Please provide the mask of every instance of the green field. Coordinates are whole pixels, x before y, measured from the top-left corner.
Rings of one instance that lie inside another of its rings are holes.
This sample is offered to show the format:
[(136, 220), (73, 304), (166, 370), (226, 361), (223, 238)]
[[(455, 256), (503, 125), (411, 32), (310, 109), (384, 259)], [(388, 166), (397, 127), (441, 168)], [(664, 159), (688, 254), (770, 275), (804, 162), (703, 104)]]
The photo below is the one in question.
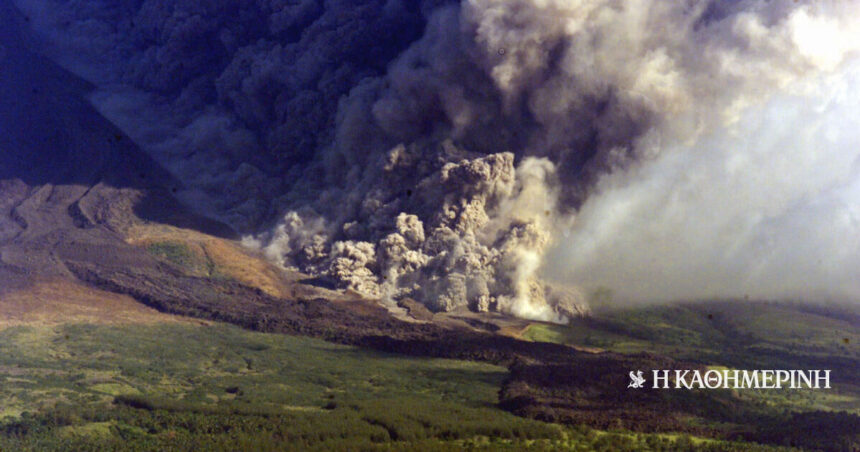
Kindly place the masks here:
[(257, 450), (322, 449), (445, 450), (450, 448), (564, 450), (669, 450), (688, 449), (749, 450), (748, 446), (680, 436), (595, 431), (584, 427), (571, 428), (520, 418), (497, 408), (497, 392), (508, 371), (493, 365), (453, 360), (411, 358), (331, 344), (313, 339), (250, 332), (226, 325), (174, 324), (117, 326), (69, 325), (54, 327), (16, 327), (0, 331), (0, 450)]
[(846, 411), (860, 415), (860, 325), (853, 323), (850, 317), (819, 310), (811, 310), (788, 304), (716, 302), (642, 308), (597, 313), (592, 319), (575, 319), (569, 325), (533, 324), (522, 335), (523, 339), (567, 344), (627, 353), (652, 352), (705, 365), (742, 369), (832, 369), (832, 390), (792, 390), (788, 391), (744, 390), (737, 396), (759, 401), (775, 407), (796, 410)]

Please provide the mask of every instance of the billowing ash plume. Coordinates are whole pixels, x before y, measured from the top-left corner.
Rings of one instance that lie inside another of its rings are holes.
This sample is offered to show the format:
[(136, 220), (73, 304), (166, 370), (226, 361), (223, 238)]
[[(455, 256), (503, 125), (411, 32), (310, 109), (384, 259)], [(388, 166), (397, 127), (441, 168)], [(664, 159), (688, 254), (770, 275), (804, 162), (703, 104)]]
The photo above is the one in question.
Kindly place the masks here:
[(410, 296), (437, 310), (494, 310), (557, 322), (583, 311), (586, 299), (645, 300), (716, 297), (770, 297), (860, 299), (856, 265), (860, 263), (857, 171), (860, 146), (858, 123), (860, 6), (853, 2), (532, 0), (400, 1), (281, 1), (137, 2), (18, 0), (56, 58), (100, 86), (92, 99), (102, 112), (185, 181), (184, 197), (242, 230), (274, 260), (387, 301)]

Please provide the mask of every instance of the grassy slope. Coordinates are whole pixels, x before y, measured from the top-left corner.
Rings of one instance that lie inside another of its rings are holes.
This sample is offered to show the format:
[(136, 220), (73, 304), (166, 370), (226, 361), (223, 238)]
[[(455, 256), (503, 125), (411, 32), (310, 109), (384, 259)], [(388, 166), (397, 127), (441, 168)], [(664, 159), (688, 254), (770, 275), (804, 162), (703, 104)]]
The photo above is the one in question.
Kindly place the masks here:
[(600, 449), (630, 448), (728, 447), (732, 445), (680, 437), (599, 432), (583, 428), (573, 429), (516, 417), (495, 407), (498, 389), (507, 372), (502, 368), (485, 364), (451, 360), (409, 358), (327, 343), (313, 339), (249, 332), (227, 325), (170, 324), (113, 326), (88, 324), (10, 328), (0, 331), (0, 418), (0, 449), (125, 450), (133, 445), (142, 449), (224, 449), (331, 448), (360, 445), (370, 448), (441, 449), (450, 447)]
[[(521, 418), (496, 408), (499, 387), (508, 374), (504, 368), (460, 361), (411, 358), (335, 345), (311, 339), (249, 332), (224, 325), (199, 323), (151, 312), (137, 312), (125, 296), (119, 311), (103, 293), (81, 295), (76, 310), (66, 309), (73, 291), (62, 285), (48, 291), (22, 292), (23, 299), (3, 298), (3, 306), (15, 308), (16, 322), (0, 323), (0, 450), (128, 450), (131, 446), (144, 450), (257, 450), (353, 447), (408, 449), (461, 447), (603, 450), (714, 448), (750, 449), (750, 444), (736, 445), (682, 436), (638, 434), (563, 427)], [(528, 338), (630, 351), (653, 350), (676, 356), (703, 357), (716, 364), (735, 362), (750, 353), (726, 355), (729, 333), (719, 312), (707, 320), (704, 313), (686, 307), (663, 310), (638, 310), (564, 328), (535, 324), (525, 333)], [(191, 276), (239, 281), (275, 296), (315, 295), (317, 290), (291, 284), (272, 266), (231, 243), (171, 227), (138, 226), (129, 231), (129, 243), (140, 246), (165, 263)], [(792, 315), (773, 326), (770, 340), (762, 341), (743, 335), (744, 348), (773, 347), (792, 352), (795, 342), (803, 343), (808, 356), (830, 357), (830, 336), (804, 330), (804, 318), (792, 326)], [(840, 330), (843, 323), (823, 324), (820, 329)], [(800, 341), (806, 332), (825, 342)], [(791, 330), (788, 344), (773, 340)], [(46, 321), (38, 316), (55, 311), (59, 313)], [(749, 312), (743, 318), (758, 323)]]
[(860, 327), (848, 317), (839, 315), (826, 316), (819, 312), (810, 312), (788, 304), (758, 303), (704, 303), (644, 308), (602, 313), (589, 320), (578, 320), (567, 326), (534, 323), (521, 335), (525, 339), (599, 348), (626, 353), (649, 351), (708, 365), (742, 369), (833, 369), (833, 390), (823, 391), (798, 390), (788, 391), (744, 391), (740, 396), (762, 400), (771, 405), (799, 410), (842, 410), (860, 414), (860, 388), (857, 384), (860, 367)]

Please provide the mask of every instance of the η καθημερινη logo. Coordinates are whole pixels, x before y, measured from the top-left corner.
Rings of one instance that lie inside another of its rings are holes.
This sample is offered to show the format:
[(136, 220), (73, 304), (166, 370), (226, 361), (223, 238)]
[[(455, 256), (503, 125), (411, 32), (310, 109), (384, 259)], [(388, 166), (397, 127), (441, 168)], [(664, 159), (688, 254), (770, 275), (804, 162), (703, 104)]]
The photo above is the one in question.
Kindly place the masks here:
[[(697, 369), (693, 370), (652, 370), (652, 388), (657, 389), (804, 389), (830, 389), (830, 370), (757, 370), (717, 369), (704, 370)], [(630, 382), (627, 387), (637, 389), (645, 387), (646, 379), (641, 370), (629, 371)]]

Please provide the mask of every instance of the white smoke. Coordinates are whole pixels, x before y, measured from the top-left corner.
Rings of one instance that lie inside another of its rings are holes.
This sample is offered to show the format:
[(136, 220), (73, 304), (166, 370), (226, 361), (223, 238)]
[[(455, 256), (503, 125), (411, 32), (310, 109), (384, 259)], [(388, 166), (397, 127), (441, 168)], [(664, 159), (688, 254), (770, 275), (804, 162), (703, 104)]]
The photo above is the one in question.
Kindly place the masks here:
[[(286, 266), (329, 277), (338, 284), (368, 295), (390, 300), (408, 296), (422, 300), (432, 308), (445, 311), (466, 307), (479, 311), (497, 310), (528, 318), (562, 322), (569, 316), (582, 314), (582, 299), (549, 286), (538, 278), (538, 271), (551, 239), (555, 194), (552, 189), (555, 166), (546, 159), (526, 158), (514, 169), (514, 154), (501, 153), (446, 163), (416, 184), (415, 202), (410, 205), (377, 189), (362, 202), (366, 220), (343, 223), (342, 233), (323, 227), (307, 228), (306, 219), (318, 218), (311, 212), (290, 212), (274, 232), (265, 236), (265, 252)], [(383, 171), (398, 173), (398, 159), (404, 155), (403, 147), (394, 147)], [(444, 152), (454, 154), (459, 152), (447, 141), (443, 146)], [(346, 238), (353, 235), (371, 240), (336, 239), (340, 235)], [(398, 212), (401, 208), (415, 213)]]
[(857, 301), (860, 295), (860, 114), (860, 65), (856, 61), (833, 73), (802, 81), (807, 87), (790, 86), (805, 93), (775, 95), (769, 102), (744, 109), (735, 122), (709, 131), (693, 142), (666, 145), (660, 156), (628, 170), (604, 177), (579, 212), (565, 244), (556, 249), (551, 260), (555, 266), (546, 270), (557, 278), (572, 281), (593, 291), (602, 287), (613, 290), (618, 300), (642, 301), (715, 298), (801, 299), (811, 301)]
[[(229, 220), (277, 262), (382, 299), (414, 297), (436, 310), (493, 310), (556, 322), (583, 313), (586, 300), (624, 302), (736, 297), (858, 300), (858, 193), (858, 68), (860, 4), (847, 1), (465, 0), (461, 2), (380, 0), (280, 2), (174, 2), (145, 0), (139, 5), (118, 6), (104, 0), (77, 0), (65, 6), (53, 0), (18, 0), (59, 57), (100, 86), (96, 105), (187, 183), (185, 198)], [(275, 211), (278, 225), (258, 231)], [(424, 27), (423, 35), (409, 35), (417, 22)]]
[[(859, 294), (855, 272), (858, 250), (850, 192), (858, 155), (854, 66), (860, 44), (858, 4), (840, 2), (820, 3), (739, 2), (725, 7), (712, 2), (473, 1), (437, 13), (424, 38), (409, 49), (388, 74), (386, 91), (372, 98), (373, 125), (392, 135), (434, 122), (427, 112), (436, 108), (447, 127), (444, 133), (479, 148), (492, 143), (496, 127), (510, 126), (525, 137), (514, 150), (519, 156), (541, 155), (560, 168), (561, 189), (540, 181), (551, 217), (545, 221), (524, 205), (509, 209), (477, 209), (464, 230), (500, 232), (484, 223), (507, 222), (514, 211), (527, 215), (536, 231), (490, 264), (495, 270), (481, 275), (503, 283), (504, 289), (487, 289), (495, 308), (526, 317), (548, 318), (547, 290), (535, 277), (542, 273), (560, 285), (575, 285), (588, 294), (614, 294), (614, 302), (737, 297), (857, 300)], [(424, 295), (441, 303), (435, 307), (448, 310), (459, 292), (474, 305), (468, 290), (470, 270), (459, 272), (450, 266), (441, 268), (443, 292)], [(494, 251), (506, 250), (498, 241), (466, 247), (471, 256), (483, 256), (480, 246), (491, 243)], [(585, 199), (579, 210), (564, 214), (564, 203)], [(414, 286), (435, 287), (436, 279), (423, 279)], [(582, 196), (580, 183), (597, 174)], [(558, 224), (576, 222), (558, 235)], [(487, 81), (498, 91), (486, 98)], [(515, 122), (523, 117), (534, 123), (526, 127)], [(553, 250), (548, 259), (544, 252), (550, 242)], [(582, 154), (594, 155), (580, 165)]]
[[(658, 108), (664, 119), (636, 141), (637, 153), (647, 157), (631, 167), (602, 177), (576, 216), (575, 225), (565, 232), (566, 240), (552, 252), (546, 274), (578, 285), (590, 293), (614, 294), (614, 302), (720, 298), (797, 299), (812, 301), (860, 301), (860, 216), (860, 167), (860, 60), (860, 5), (853, 2), (819, 2), (789, 6), (763, 3), (721, 20), (720, 32), (701, 37), (691, 29), (674, 30), (688, 51), (661, 53), (651, 62), (644, 51), (639, 66), (664, 67), (660, 72), (674, 81), (658, 85), (667, 98), (686, 100)], [(656, 98), (653, 92), (640, 92), (647, 100)], [(700, 57), (685, 59), (692, 51)], [(641, 35), (636, 42), (648, 42)]]

